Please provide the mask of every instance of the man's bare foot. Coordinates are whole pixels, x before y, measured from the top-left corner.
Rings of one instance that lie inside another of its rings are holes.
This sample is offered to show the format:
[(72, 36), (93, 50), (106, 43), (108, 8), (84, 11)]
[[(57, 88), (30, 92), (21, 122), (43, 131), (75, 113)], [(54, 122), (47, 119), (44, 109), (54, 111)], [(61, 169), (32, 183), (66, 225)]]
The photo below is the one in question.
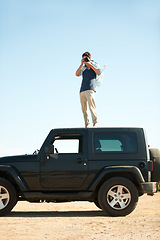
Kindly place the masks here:
[(89, 126), (89, 124), (86, 124), (85, 127), (88, 128)]
[(96, 121), (93, 125), (93, 127), (96, 127), (97, 122)]

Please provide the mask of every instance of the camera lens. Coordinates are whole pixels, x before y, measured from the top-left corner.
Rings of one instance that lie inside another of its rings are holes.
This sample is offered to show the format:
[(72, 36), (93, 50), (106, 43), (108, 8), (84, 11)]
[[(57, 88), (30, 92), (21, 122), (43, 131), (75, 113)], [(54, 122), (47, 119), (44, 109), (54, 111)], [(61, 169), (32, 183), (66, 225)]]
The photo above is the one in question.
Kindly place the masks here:
[(84, 59), (85, 62), (89, 62), (89, 60), (86, 56)]

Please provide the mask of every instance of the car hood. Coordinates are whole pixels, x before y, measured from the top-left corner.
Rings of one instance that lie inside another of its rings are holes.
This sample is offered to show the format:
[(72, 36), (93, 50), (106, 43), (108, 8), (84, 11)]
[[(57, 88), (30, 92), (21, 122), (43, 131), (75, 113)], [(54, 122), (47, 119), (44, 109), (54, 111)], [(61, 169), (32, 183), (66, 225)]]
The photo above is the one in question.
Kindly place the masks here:
[(31, 161), (35, 161), (37, 158), (37, 154), (35, 155), (22, 155), (12, 156), (0, 157), (0, 164), (8, 162), (22, 162)]

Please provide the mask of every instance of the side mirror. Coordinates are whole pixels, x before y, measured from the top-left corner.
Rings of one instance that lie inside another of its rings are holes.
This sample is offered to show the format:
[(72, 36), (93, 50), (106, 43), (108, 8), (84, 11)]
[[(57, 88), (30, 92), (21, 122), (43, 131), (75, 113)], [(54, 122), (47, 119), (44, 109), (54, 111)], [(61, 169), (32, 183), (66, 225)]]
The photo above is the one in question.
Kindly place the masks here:
[(47, 155), (54, 154), (54, 145), (50, 145), (46, 147), (45, 148), (45, 152)]

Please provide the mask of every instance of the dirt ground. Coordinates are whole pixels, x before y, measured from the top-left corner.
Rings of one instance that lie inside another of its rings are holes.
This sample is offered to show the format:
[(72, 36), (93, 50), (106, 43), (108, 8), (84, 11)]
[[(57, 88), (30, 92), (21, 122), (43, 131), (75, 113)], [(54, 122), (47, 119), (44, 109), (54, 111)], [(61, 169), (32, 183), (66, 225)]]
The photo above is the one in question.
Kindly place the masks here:
[(138, 204), (134, 212), (125, 217), (115, 217), (105, 216), (102, 211), (97, 208), (94, 203), (84, 202), (58, 203), (35, 203), (19, 202), (8, 216), (2, 217), (0, 219), (0, 240), (51, 240), (55, 239), (66, 240), (78, 240), (82, 239), (101, 240), (107, 239), (118, 240), (151, 240), (149, 239), (160, 240), (160, 191), (153, 196), (153, 197), (145, 195), (139, 198)]

